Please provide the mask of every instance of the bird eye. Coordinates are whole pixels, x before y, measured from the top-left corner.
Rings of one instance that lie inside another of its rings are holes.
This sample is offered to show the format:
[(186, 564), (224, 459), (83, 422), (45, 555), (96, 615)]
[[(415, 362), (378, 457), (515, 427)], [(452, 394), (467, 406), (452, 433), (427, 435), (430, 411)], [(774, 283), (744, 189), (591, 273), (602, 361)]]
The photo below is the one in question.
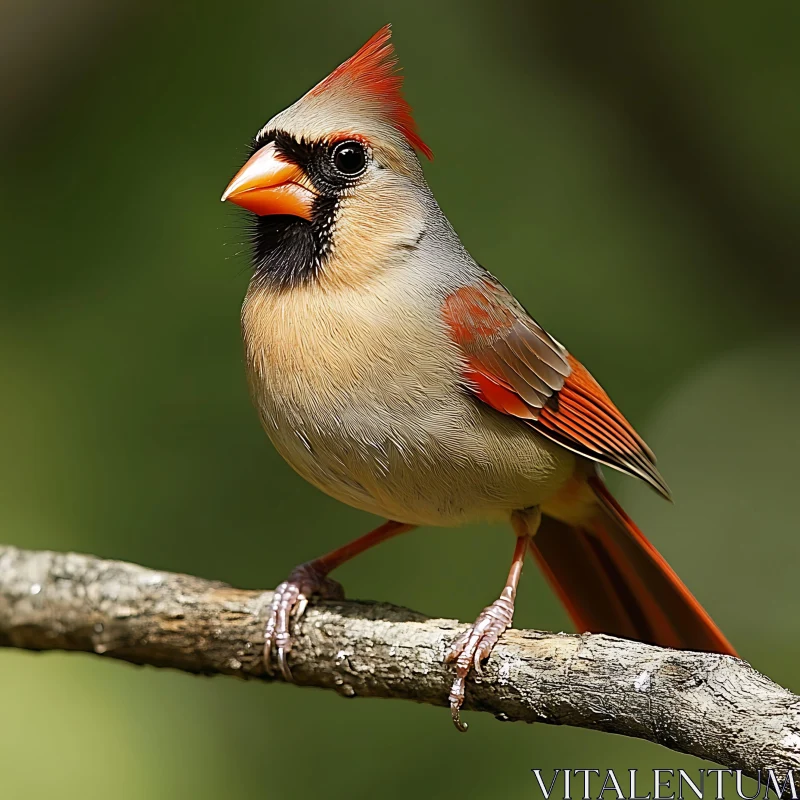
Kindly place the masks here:
[(354, 177), (361, 174), (365, 170), (367, 159), (367, 155), (364, 147), (361, 143), (354, 141), (345, 141), (336, 145), (333, 151), (332, 158), (334, 166), (340, 173), (349, 177)]

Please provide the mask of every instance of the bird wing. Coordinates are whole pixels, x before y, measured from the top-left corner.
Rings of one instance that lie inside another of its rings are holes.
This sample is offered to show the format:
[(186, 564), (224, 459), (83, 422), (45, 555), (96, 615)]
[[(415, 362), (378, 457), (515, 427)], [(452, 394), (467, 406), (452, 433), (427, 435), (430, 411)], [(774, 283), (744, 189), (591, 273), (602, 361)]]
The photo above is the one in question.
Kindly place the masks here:
[(656, 468), (654, 455), (589, 372), (536, 322), (502, 285), (487, 274), (480, 282), (462, 287), (449, 295), (443, 304), (443, 315), (451, 336), (465, 358), (464, 384), (479, 399), (499, 412), (519, 418), (545, 436), (581, 455), (643, 479), (667, 498), (670, 490)]

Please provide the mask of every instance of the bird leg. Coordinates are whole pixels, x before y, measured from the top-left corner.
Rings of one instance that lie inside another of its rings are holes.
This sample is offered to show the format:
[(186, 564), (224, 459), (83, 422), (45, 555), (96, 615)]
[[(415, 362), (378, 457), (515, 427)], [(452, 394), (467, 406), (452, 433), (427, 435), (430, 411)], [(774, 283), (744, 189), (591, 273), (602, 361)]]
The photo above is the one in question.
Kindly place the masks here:
[(371, 532), (321, 557), (300, 565), (291, 572), (287, 580), (280, 584), (274, 591), (265, 630), (264, 663), (268, 675), (274, 675), (273, 650), (275, 650), (280, 671), (286, 681), (293, 681), (286, 656), (291, 648), (290, 619), (302, 616), (311, 597), (316, 595), (325, 599), (344, 599), (344, 593), (342, 585), (328, 577), (329, 573), (342, 564), (370, 548), (396, 535), (409, 531), (417, 526), (392, 521), (388, 521)]
[(465, 695), (465, 681), (472, 668), (478, 675), (482, 673), (481, 662), (488, 658), (501, 635), (512, 623), (516, 593), (528, 544), (535, 533), (541, 517), (538, 507), (515, 512), (510, 519), (517, 537), (512, 563), (505, 586), (498, 600), (485, 608), (472, 625), (452, 645), (445, 658), (446, 663), (455, 662), (456, 678), (452, 686), (449, 699), (453, 721), (458, 731), (465, 732), (469, 726), (460, 720), (460, 711)]

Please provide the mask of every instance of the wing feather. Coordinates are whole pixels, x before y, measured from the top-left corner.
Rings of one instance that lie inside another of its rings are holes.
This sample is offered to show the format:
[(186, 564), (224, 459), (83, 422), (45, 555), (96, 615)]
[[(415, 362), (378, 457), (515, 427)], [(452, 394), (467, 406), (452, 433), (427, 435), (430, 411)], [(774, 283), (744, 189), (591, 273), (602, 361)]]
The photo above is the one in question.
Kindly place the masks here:
[(479, 399), (499, 412), (520, 418), (540, 432), (565, 447), (589, 458), (641, 478), (669, 498), (669, 489), (657, 469), (653, 453), (587, 370), (536, 323), (506, 289), (487, 274), (487, 278), (453, 292), (444, 303), (443, 314), (451, 335), (465, 356), (465, 384)]

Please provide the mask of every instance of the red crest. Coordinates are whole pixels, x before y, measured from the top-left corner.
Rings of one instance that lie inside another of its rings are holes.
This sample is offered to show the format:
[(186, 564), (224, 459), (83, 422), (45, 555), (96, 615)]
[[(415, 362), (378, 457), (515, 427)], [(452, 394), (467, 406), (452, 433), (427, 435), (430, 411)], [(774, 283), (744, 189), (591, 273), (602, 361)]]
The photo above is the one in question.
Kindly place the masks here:
[(311, 90), (310, 95), (317, 95), (329, 91), (353, 91), (377, 101), (382, 107), (384, 113), (393, 126), (403, 135), (410, 145), (418, 150), (429, 159), (433, 159), (433, 153), (418, 134), (411, 108), (402, 93), (403, 78), (398, 69), (398, 63), (391, 40), (391, 27), (388, 23), (375, 34), (350, 58), (339, 66), (327, 77)]

